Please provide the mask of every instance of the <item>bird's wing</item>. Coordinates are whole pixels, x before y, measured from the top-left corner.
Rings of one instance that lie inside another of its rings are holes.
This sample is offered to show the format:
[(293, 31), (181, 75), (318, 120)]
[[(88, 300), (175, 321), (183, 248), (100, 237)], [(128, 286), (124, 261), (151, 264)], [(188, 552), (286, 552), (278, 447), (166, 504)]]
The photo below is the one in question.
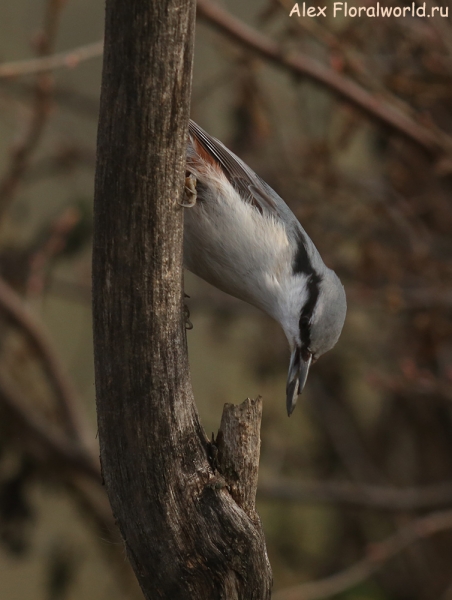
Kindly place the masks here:
[(283, 220), (281, 211), (272, 195), (273, 193), (284, 206), (286, 206), (282, 200), (276, 194), (262, 179), (239, 158), (229, 150), (218, 140), (208, 134), (192, 120), (190, 120), (189, 127), (189, 133), (201, 146), (220, 166), (231, 184), (243, 200), (249, 202), (258, 209), (261, 214), (268, 213), (279, 220)]

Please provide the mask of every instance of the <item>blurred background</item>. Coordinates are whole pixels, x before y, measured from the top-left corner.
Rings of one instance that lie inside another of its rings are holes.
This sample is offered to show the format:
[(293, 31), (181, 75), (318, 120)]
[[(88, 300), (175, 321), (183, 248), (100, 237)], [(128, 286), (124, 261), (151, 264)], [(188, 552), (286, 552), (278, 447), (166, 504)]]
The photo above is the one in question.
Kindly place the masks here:
[[(312, 368), (306, 389), (291, 419), (285, 415), (285, 383), (290, 351), (281, 329), (265, 315), (186, 274), (185, 287), (194, 328), (187, 333), (195, 396), (207, 435), (218, 430), (223, 404), (263, 395), (264, 408), (258, 509), (265, 528), (277, 599), (406, 600), (452, 599), (452, 14), (444, 17), (449, 0), (425, 2), (426, 10), (441, 6), (434, 18), (407, 16), (403, 18), (333, 17), (332, 2), (324, 0), (328, 17), (289, 17), (293, 0), (222, 0), (218, 20), (209, 15), (209, 2), (203, 0), (198, 13), (192, 118), (236, 152), (288, 202), (330, 266), (338, 273), (347, 291), (348, 315), (340, 343)], [(98, 477), (90, 298), (90, 255), (97, 114), (100, 84), (104, 2), (83, 0), (3, 0), (0, 6), (0, 594), (1, 600), (141, 599)], [(249, 48), (260, 42), (280, 49), (271, 62)], [(245, 48), (240, 29), (230, 15), (252, 28)], [(412, 6), (412, 2), (381, 0), (382, 6)], [(376, 7), (374, 0), (361, 0), (359, 6)], [(51, 71), (45, 57), (56, 54)]]

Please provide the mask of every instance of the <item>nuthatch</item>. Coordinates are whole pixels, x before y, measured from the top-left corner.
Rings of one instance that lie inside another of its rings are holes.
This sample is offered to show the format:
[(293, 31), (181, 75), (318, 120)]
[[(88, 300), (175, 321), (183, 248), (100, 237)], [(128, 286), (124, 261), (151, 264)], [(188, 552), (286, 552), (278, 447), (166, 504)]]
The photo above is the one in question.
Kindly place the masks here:
[(241, 160), (216, 139), (210, 136), (195, 123), (190, 120), (187, 150), (186, 201), (183, 205), (191, 208), (185, 212), (184, 241), (184, 262), (187, 269), (223, 291), (262, 309), (281, 324), (291, 348), (291, 356), (286, 389), (287, 412), (289, 416), (294, 410), (298, 396), (303, 390), (311, 363), (334, 346), (340, 335), (346, 315), (346, 299), (343, 286), (334, 272), (326, 267), (315, 246), (285, 202)]

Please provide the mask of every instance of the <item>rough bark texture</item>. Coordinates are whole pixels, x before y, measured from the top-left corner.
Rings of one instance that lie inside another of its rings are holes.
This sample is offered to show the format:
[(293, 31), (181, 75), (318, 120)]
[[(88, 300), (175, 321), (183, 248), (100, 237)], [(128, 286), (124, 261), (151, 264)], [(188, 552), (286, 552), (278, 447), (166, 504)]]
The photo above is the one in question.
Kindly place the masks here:
[(189, 600), (261, 600), (270, 598), (271, 576), (261, 526), (236, 503), (211, 459), (216, 449), (208, 442), (199, 422), (190, 384), (182, 309), (182, 253), (183, 211), (177, 203), (183, 187), (193, 42), (194, 0), (107, 0), (105, 52), (99, 129), (95, 200), (95, 231), (93, 265), (93, 298), (96, 387), (102, 468), (108, 494), (132, 564), (146, 599)]
[(260, 428), (262, 413), (262, 400), (259, 396), (256, 400), (247, 399), (239, 406), (228, 404), (224, 406), (220, 429), (217, 439), (218, 455), (218, 468), (227, 482), (232, 497), (243, 509), (252, 520), (259, 520), (255, 508), (255, 502), (257, 489), (260, 448)]

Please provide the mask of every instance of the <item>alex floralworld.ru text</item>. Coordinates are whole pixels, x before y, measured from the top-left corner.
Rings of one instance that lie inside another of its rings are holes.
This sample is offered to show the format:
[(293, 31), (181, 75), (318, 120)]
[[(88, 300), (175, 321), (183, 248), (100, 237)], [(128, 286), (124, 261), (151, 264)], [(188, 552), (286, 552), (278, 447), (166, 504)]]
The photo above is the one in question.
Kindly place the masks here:
[[(439, 16), (447, 19), (449, 15), (449, 7), (432, 6), (427, 9), (426, 2), (419, 4), (414, 2), (409, 6), (384, 6), (377, 2), (376, 5), (368, 6), (349, 6), (347, 2), (334, 2), (333, 7), (333, 17), (343, 16), (344, 17), (360, 17), (364, 16), (372, 18), (385, 17), (427, 17), (427, 18)], [(303, 3), (295, 3), (289, 14), (290, 17), (294, 16), (303, 17), (327, 17), (327, 9), (332, 7), (322, 6), (308, 6), (304, 1)]]

